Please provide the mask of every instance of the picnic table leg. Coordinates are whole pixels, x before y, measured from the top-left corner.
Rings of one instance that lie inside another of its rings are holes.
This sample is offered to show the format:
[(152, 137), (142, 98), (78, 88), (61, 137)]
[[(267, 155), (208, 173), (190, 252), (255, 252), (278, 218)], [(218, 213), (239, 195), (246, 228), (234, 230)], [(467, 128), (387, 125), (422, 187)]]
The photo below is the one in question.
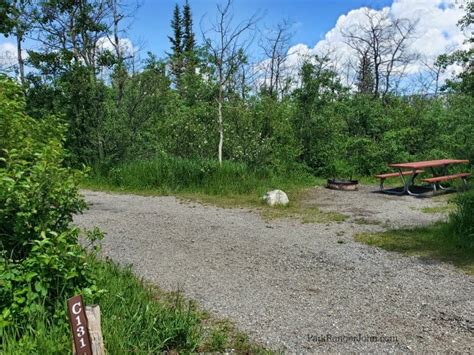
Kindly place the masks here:
[[(443, 175), (446, 176), (448, 175), (448, 172), (447, 165), (444, 165), (443, 168)], [(447, 187), (443, 187), (441, 184), (441, 183), (436, 184), (438, 185), (437, 187), (442, 190), (446, 190), (449, 188)]]
[(414, 186), (414, 182), (417, 176), (418, 176), (417, 169), (413, 169), (412, 173), (408, 179), (405, 185), (405, 193), (411, 196), (420, 196), (421, 194), (410, 191), (410, 187), (413, 186)]
[[(431, 169), (433, 176), (433, 177), (440, 176), (447, 176), (448, 174), (448, 167), (447, 165), (443, 165), (443, 170), (442, 175), (436, 174), (436, 173), (433, 167)], [(447, 190), (450, 188), (448, 187), (443, 187), (440, 182), (435, 182), (437, 183), (432, 184), (435, 192), (438, 190)]]
[[(400, 175), (400, 177), (402, 181), (404, 187), (403, 190), (402, 194), (410, 194), (409, 189), (409, 185), (412, 179), (411, 178), (405, 179), (403, 173), (402, 169), (399, 169)], [(416, 171), (415, 169), (414, 172)]]

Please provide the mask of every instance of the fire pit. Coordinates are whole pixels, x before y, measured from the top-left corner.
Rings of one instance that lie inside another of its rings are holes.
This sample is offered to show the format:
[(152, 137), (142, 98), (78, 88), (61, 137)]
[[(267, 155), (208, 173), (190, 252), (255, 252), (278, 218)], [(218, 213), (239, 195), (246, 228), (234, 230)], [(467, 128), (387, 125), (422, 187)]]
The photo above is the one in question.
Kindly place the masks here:
[(332, 179), (328, 179), (327, 182), (327, 188), (336, 190), (351, 191), (356, 191), (358, 188), (358, 180), (352, 180)]

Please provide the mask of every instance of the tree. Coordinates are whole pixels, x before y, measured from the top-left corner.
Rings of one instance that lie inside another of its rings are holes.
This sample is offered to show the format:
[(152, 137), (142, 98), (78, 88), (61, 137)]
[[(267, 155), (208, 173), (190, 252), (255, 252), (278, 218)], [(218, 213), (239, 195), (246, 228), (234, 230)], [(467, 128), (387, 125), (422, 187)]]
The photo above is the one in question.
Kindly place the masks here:
[(293, 94), (296, 102), (297, 108), (293, 121), (297, 138), (302, 148), (300, 160), (318, 173), (325, 173), (334, 159), (341, 150), (340, 145), (345, 142), (340, 136), (342, 122), (338, 108), (340, 100), (348, 90), (342, 86), (335, 71), (328, 69), (329, 58), (316, 56), (305, 61), (302, 66), (300, 74), (301, 78), (301, 87), (295, 90)]
[(373, 67), (373, 76), (374, 84), (373, 93), (374, 97), (384, 96), (397, 85), (392, 84), (392, 81), (396, 75), (400, 79), (405, 70), (406, 66), (417, 58), (416, 54), (409, 50), (409, 40), (413, 37), (415, 28), (417, 23), (406, 19), (396, 19), (389, 15), (388, 12), (380, 12), (367, 9), (365, 13), (366, 21), (358, 23), (347, 30), (341, 31), (347, 44), (358, 53), (361, 59), (367, 57)]
[(196, 73), (196, 69), (198, 65), (198, 56), (196, 50), (196, 45), (195, 34), (193, 30), (193, 24), (191, 8), (187, 0), (183, 7), (182, 12), (177, 4), (175, 7), (171, 24), (173, 35), (169, 37), (173, 51), (169, 54), (169, 61), (174, 83), (176, 88), (181, 96), (191, 99), (193, 95), (193, 87), (197, 78)]
[(440, 84), (441, 76), (445, 69), (441, 64), (439, 59), (432, 60), (431, 58), (421, 57), (420, 62), (423, 66), (425, 70), (419, 73), (415, 79), (414, 91), (415, 89), (418, 93), (435, 96), (434, 97), (438, 96), (440, 89)]
[(119, 20), (119, 12), (116, 6), (112, 12), (110, 5), (117, 5), (119, 2), (108, 0), (47, 0), (39, 3), (39, 8), (34, 12), (36, 40), (41, 44), (40, 51), (29, 51), (30, 56), (29, 61), (39, 72), (42, 76), (47, 78), (58, 94), (55, 98), (54, 108), (56, 113), (64, 115), (68, 121), (67, 139), (65, 145), (72, 153), (71, 157), (73, 163), (80, 164), (85, 163), (94, 167), (103, 162), (105, 158), (103, 128), (105, 101), (108, 91), (106, 85), (97, 77), (101, 62), (101, 55), (100, 45), (110, 32), (110, 19)]
[(226, 97), (226, 90), (230, 81), (238, 68), (246, 60), (243, 49), (249, 44), (249, 39), (242, 39), (243, 34), (253, 28), (257, 19), (256, 15), (234, 26), (232, 23), (233, 18), (232, 11), (232, 0), (228, 0), (222, 5), (217, 5), (217, 17), (215, 22), (211, 26), (211, 30), (216, 37), (209, 36), (209, 31), (203, 33), (204, 42), (211, 55), (211, 64), (215, 69), (218, 93), (217, 97), (218, 111), (218, 115), (217, 119), (218, 123), (219, 140), (218, 149), (218, 159), (220, 164), (222, 164), (225, 127), (224, 128), (223, 108)]
[(13, 11), (12, 5), (10, 1), (8, 0), (0, 0), (0, 33), (4, 34), (5, 35), (11, 32), (15, 25), (11, 15)]
[(120, 28), (119, 30), (120, 22), (124, 19), (124, 14), (120, 12), (119, 4), (117, 0), (109, 0), (109, 7), (111, 8), (112, 16), (112, 39), (108, 37), (113, 46), (115, 53), (115, 61), (117, 65), (115, 72), (115, 81), (117, 84), (117, 104), (122, 100), (126, 76), (127, 76), (126, 70), (124, 66), (124, 55), (119, 36)]
[(31, 0), (12, 0), (11, 2), (4, 0), (0, 1), (0, 32), (6, 36), (13, 35), (15, 38), (16, 44), (18, 71), (20, 82), (24, 88), (25, 84), (25, 61), (23, 55), (23, 42), (25, 37), (32, 28), (33, 20), (31, 19), (32, 5)]
[(279, 97), (287, 90), (287, 85), (285, 85), (286, 73), (287, 68), (286, 63), (288, 56), (292, 34), (290, 31), (291, 25), (288, 21), (284, 20), (274, 27), (274, 29), (270, 30), (261, 43), (260, 46), (263, 50), (266, 58), (264, 62), (264, 81), (263, 86), (270, 96)]
[(30, 51), (32, 64), (40, 70), (54, 75), (68, 70), (71, 66), (80, 64), (90, 68), (94, 78), (97, 70), (98, 58), (100, 54), (99, 44), (102, 39), (107, 37), (108, 29), (107, 18), (110, 14), (108, 0), (79, 0), (75, 1), (63, 0), (46, 0), (39, 3), (39, 6), (34, 13), (36, 39), (42, 46), (41, 52)]
[(194, 52), (196, 43), (195, 39), (195, 35), (193, 29), (193, 24), (191, 8), (187, 0), (183, 8), (183, 19), (182, 23), (183, 27), (183, 50), (185, 54), (190, 54)]
[(195, 101), (197, 93), (197, 87), (202, 79), (199, 73), (202, 72), (202, 67), (200, 64), (199, 52), (196, 46), (195, 34), (193, 28), (192, 10), (187, 0), (183, 8), (183, 19), (182, 23), (183, 41), (182, 45), (183, 59), (183, 73), (180, 94), (187, 99), (190, 104)]
[[(117, 88), (116, 93), (116, 101), (118, 106), (123, 96), (123, 93), (126, 80), (129, 79), (129, 72), (133, 71), (135, 52), (135, 48), (128, 47), (128, 43), (123, 40), (124, 35), (126, 38), (126, 31), (123, 27), (123, 21), (132, 17), (138, 9), (140, 5), (137, 3), (134, 5), (125, 4), (124, 0), (107, 0), (107, 3), (109, 15), (105, 21), (108, 29), (107, 34), (107, 39), (113, 48), (109, 51), (103, 42), (99, 57), (99, 64), (106, 68), (113, 68), (112, 77), (112, 85)], [(105, 38), (101, 41), (104, 42)]]
[(454, 78), (447, 81), (444, 90), (452, 90), (469, 95), (474, 96), (474, 33), (472, 30), (472, 26), (474, 23), (474, 2), (468, 2), (466, 6), (466, 15), (459, 21), (458, 26), (465, 31), (469, 31), (465, 43), (469, 44), (469, 48), (465, 50), (458, 50), (451, 54), (447, 54), (441, 55), (438, 59), (437, 64), (444, 69), (446, 69), (448, 65), (457, 64), (463, 67), (463, 71)]
[(180, 86), (182, 73), (183, 73), (183, 42), (182, 19), (180, 9), (178, 5), (176, 4), (174, 9), (173, 18), (171, 22), (172, 32), (173, 30), (173, 36), (168, 36), (169, 40), (171, 43), (172, 51), (169, 55), (169, 60), (172, 74), (174, 78), (174, 82), (177, 88), (181, 87)]
[(356, 84), (359, 93), (368, 94), (372, 94), (374, 90), (374, 83), (373, 66), (370, 58), (369, 57), (368, 52), (364, 52), (361, 57), (357, 74), (357, 80)]

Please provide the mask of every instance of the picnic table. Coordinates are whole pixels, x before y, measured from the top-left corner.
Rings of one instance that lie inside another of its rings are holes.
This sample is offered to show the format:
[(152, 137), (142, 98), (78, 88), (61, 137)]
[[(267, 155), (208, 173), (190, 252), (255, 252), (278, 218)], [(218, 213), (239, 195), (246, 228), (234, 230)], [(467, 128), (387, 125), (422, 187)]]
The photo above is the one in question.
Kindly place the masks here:
[[(439, 183), (446, 181), (460, 179), (467, 185), (466, 179), (471, 175), (468, 173), (448, 174), (448, 170), (449, 166), (459, 164), (468, 164), (469, 160), (444, 159), (436, 160), (413, 162), (389, 164), (389, 167), (397, 169), (399, 173), (392, 173), (376, 175), (381, 181), (381, 191), (401, 195), (409, 194), (407, 195), (418, 196), (421, 194), (413, 191), (415, 184), (415, 180), (419, 174), (424, 173), (427, 168), (432, 172), (432, 177), (422, 179), (420, 180), (431, 185), (431, 189), (428, 190), (436, 191), (439, 189), (446, 189)], [(400, 191), (392, 190), (384, 190), (383, 183), (386, 178), (394, 177), (398, 175), (401, 179), (403, 184), (403, 189)], [(442, 172), (440, 175), (436, 170), (434, 170), (441, 167)]]

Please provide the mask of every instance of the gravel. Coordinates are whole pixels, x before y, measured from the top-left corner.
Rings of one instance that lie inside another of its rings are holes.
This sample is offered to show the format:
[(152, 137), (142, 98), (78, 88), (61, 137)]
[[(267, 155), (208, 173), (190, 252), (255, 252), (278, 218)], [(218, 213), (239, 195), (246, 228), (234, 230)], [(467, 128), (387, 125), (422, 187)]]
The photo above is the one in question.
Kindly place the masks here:
[(386, 228), (425, 224), (444, 218), (443, 214), (421, 213), (420, 208), (439, 206), (446, 203), (444, 198), (426, 199), (392, 196), (373, 193), (374, 187), (363, 187), (357, 192), (340, 192), (317, 188), (308, 193), (305, 203), (351, 216), (346, 222), (318, 224), (303, 224), (296, 220), (263, 221), (257, 212), (245, 209), (225, 209), (181, 201), (173, 197), (149, 197), (82, 191), (91, 208), (74, 219), (82, 227), (98, 226), (108, 234), (103, 241), (103, 254), (123, 264), (131, 264), (137, 274), (167, 290), (180, 290), (217, 316), (230, 319), (254, 341), (272, 349), (291, 352), (382, 351), (444, 351), (472, 352), (474, 312), (474, 278), (460, 272), (448, 264), (392, 253), (355, 242), (352, 237), (357, 232), (382, 230)]

